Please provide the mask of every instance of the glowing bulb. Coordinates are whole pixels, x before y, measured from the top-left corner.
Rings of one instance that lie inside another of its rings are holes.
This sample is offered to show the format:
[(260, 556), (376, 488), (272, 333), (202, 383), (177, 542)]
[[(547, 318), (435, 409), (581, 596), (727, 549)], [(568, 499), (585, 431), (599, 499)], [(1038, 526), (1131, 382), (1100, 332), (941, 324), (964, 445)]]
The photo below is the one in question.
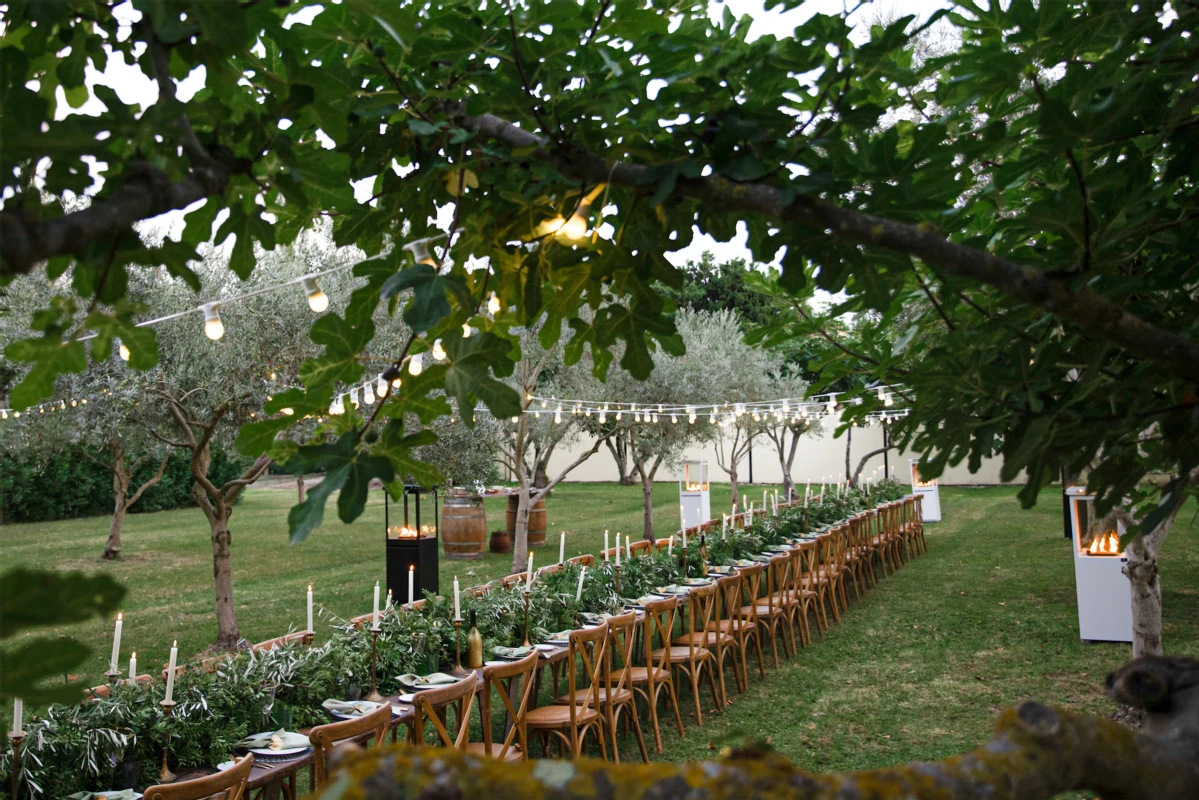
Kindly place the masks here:
[(782, 402), (782, 411), (784, 414), (789, 413), (789, 405), (788, 400), (784, 399)]
[(561, 415), (562, 409), (560, 403), (556, 410), (554, 418), (554, 424), (560, 424), (562, 420)]
[(0, 419), (8, 419), (8, 414), (6, 410), (0, 410)]
[(19, 411), (14, 411), (13, 414), (14, 419), (18, 419), (21, 416)]
[(575, 213), (572, 217), (559, 227), (557, 233), (569, 239), (580, 239), (584, 237), (587, 231), (588, 225), (586, 219), (579, 213)]
[(880, 386), (877, 391), (877, 397), (879, 401), (885, 401), (886, 395), (885, 387)]
[(462, 327), (463, 331), (463, 338), (468, 338), (472, 335), (473, 331), (471, 327), (468, 323), (464, 323)]
[(420, 375), (423, 370), (423, 354), (418, 353), (409, 358), (409, 373), (414, 376)]
[(344, 406), (342, 397), (339, 393), (334, 399), (330, 406), (329, 411), (330, 416), (338, 416), (344, 413)]
[(487, 307), (488, 311), (493, 315), (500, 313), (501, 309), (501, 304), (496, 292), (492, 291), (490, 295)]
[(401, 387), (402, 383), (402, 379), (398, 377), (391, 381), (391, 385), (392, 389), (397, 389)]
[(373, 405), (376, 403), (376, 396), (370, 383), (368, 382), (363, 387), (363, 399), (366, 404)]
[(634, 418), (636, 423), (640, 423), (641, 421), (641, 416), (640, 412), (635, 412), (635, 416)]
[(318, 286), (315, 278), (302, 278), (301, 284), (307, 296), (308, 304), (311, 310), (316, 313), (324, 312), (328, 308), (329, 300), (327, 296)]
[(130, 351), (126, 345), (122, 342), (119, 346), (118, 350), (120, 358), (124, 361), (129, 361), (131, 355)]
[(349, 401), (351, 406), (358, 407), (359, 405), (358, 392), (357, 387), (349, 389)]
[(389, 391), (389, 385), (387, 380), (380, 375), (376, 383), (375, 394), (380, 398), (386, 397)]
[(677, 419), (676, 415), (672, 413), (670, 416), (672, 425), (673, 424), (677, 424)]
[(294, 409), (290, 407), (285, 407), (279, 411), (285, 416), (290, 416), (294, 415)]
[(447, 356), (446, 352), (443, 347), (440, 339), (436, 339), (433, 345), (431, 353), (433, 358), (438, 361), (444, 361)]
[(432, 237), (413, 241), (403, 246), (403, 249), (411, 253), (415, 262), (419, 264), (424, 264), (432, 266), (437, 266), (437, 262), (432, 256), (429, 250), (428, 244), (436, 238), (441, 237)]
[(206, 336), (210, 339), (215, 341), (221, 339), (225, 332), (223, 324), (218, 314), (219, 305), (214, 303), (209, 303), (201, 306), (205, 322), (204, 328)]
[(884, 402), (885, 406), (889, 407), (893, 406), (894, 402), (894, 398), (892, 394), (887, 394)]
[(80, 400), (81, 404), (86, 405), (88, 401), (85, 397), (84, 399)]

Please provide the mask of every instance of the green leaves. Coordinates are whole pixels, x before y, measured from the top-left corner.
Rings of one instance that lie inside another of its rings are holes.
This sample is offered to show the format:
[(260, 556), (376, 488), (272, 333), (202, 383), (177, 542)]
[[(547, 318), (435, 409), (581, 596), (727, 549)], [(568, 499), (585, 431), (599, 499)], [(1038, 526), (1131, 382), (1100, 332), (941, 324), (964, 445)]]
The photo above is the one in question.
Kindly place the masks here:
[(254, 206), (247, 212), (242, 206), (236, 205), (230, 208), (230, 216), (218, 230), (214, 241), (218, 244), (225, 242), (230, 235), (235, 235), (236, 239), (230, 255), (229, 268), (240, 278), (247, 279), (256, 265), (253, 242), (257, 239), (265, 249), (273, 249), (275, 245), (275, 235), (271, 224), (264, 219), (260, 208)]
[[(21, 569), (10, 570), (0, 578), (0, 639), (9, 639), (16, 635), (40, 628), (81, 622), (96, 617), (114, 614), (126, 590), (108, 576), (91, 576), (78, 572), (63, 573)], [(81, 688), (59, 683), (48, 688), (41, 682), (77, 670), (91, 652), (90, 648), (70, 638), (55, 636), (28, 640), (18, 647), (0, 647), (0, 701), (21, 697), (30, 705), (52, 702), (66, 702), (77, 699)]]
[(521, 399), (516, 391), (491, 375), (506, 376), (512, 373), (514, 365), (510, 355), (511, 345), (505, 340), (490, 333), (464, 338), (459, 335), (450, 336), (442, 340), (449, 360), (445, 375), (445, 391), (456, 399), (458, 408), (462, 410), (463, 420), (470, 424), (470, 415), (477, 402), (483, 402), (496, 418), (508, 418), (521, 412)]
[(374, 336), (374, 322), (368, 318), (355, 325), (330, 312), (313, 323), (310, 335), (313, 342), (326, 348), (319, 358), (306, 360), (301, 366), (299, 372), (301, 379), (308, 388), (331, 386), (337, 382), (352, 383), (362, 375), (362, 369), (358, 362), (358, 356)]
[(333, 491), (340, 491), (338, 502), (338, 515), (343, 522), (351, 522), (360, 515), (365, 505), (370, 480), (377, 477), (385, 484), (394, 480), (394, 470), (390, 460), (384, 456), (371, 454), (359, 448), (359, 431), (352, 431), (344, 434), (332, 443), (300, 447), (283, 467), (291, 474), (305, 474), (324, 469), (325, 479), (309, 491), (306, 500), (291, 509), (288, 518), (291, 544), (298, 544), (322, 524), (326, 504)]
[(404, 313), (404, 321), (418, 333), (429, 330), (450, 314), (451, 308), (449, 299), (450, 295), (462, 295), (465, 291), (465, 284), (458, 275), (440, 275), (434, 267), (424, 264), (417, 264), (390, 277), (382, 286), (381, 295), (385, 300), (407, 289), (413, 289), (414, 295)]
[(54, 395), (55, 380), (63, 373), (81, 373), (87, 368), (87, 359), (83, 344), (76, 341), (63, 341), (51, 336), (40, 339), (25, 339), (14, 342), (5, 348), (4, 355), (13, 361), (30, 362), (34, 365), (12, 391), (10, 400), (13, 408), (24, 409)]

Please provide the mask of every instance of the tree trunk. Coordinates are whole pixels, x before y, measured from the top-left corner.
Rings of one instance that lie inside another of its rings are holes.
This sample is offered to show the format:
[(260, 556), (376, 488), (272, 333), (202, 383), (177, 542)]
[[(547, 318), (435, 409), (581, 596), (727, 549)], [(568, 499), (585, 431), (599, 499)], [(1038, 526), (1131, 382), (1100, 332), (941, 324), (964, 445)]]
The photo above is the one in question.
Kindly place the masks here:
[(214, 649), (226, 651), (236, 649), (241, 638), (236, 618), (233, 594), (231, 559), (231, 534), (226, 520), (216, 520), (211, 525), (211, 529), (218, 635), (213, 645)]
[(1123, 570), (1130, 580), (1133, 627), (1133, 657), (1137, 658), (1147, 655), (1162, 655), (1162, 602), (1158, 566), (1158, 555), (1183, 504), (1179, 503), (1171, 513), (1150, 533), (1136, 538), (1126, 549), (1128, 561)]
[(652, 497), (653, 491), (653, 475), (642, 465), (638, 465), (637, 469), (640, 479), (643, 496), (643, 540), (654, 542), (653, 501)]
[(305, 476), (302, 474), (296, 476), (296, 480), (298, 500), (299, 504), (305, 502), (306, 496)]
[(628, 465), (628, 445), (622, 433), (617, 433), (605, 442), (616, 464), (618, 471), (618, 481), (620, 485), (627, 486), (633, 485), (634, 481)]
[(735, 459), (727, 471), (730, 480), (732, 503), (737, 506), (738, 510), (741, 511), (740, 503), (737, 464)]
[(122, 528), (127, 510), (125, 494), (121, 492), (115, 499), (114, 510), (110, 524), (110, 528), (105, 548), (102, 556), (102, 560), (115, 560), (120, 558)]
[(852, 425), (847, 428), (846, 433), (845, 470), (845, 478), (848, 485), (855, 485), (850, 469), (852, 434)]
[(515, 529), (513, 539), (513, 557), (511, 573), (518, 573), (527, 570), (528, 548), (528, 527), (531, 508), (533, 503), (528, 485), (522, 485), (518, 491), (519, 499)]

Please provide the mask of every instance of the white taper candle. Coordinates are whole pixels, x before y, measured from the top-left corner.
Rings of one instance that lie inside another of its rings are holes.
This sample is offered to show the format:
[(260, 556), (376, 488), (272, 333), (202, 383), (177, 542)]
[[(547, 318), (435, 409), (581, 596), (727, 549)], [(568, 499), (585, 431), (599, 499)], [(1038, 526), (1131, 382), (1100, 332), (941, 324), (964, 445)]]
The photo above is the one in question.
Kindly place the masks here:
[(123, 613), (118, 613), (115, 626), (113, 644), (110, 662), (110, 672), (115, 673), (118, 671), (118, 663), (123, 624)]
[(177, 641), (174, 641), (170, 650), (169, 661), (167, 672), (166, 687), (166, 695), (165, 700), (169, 703), (173, 702), (173, 692), (176, 674), (178, 650), (177, 645)]

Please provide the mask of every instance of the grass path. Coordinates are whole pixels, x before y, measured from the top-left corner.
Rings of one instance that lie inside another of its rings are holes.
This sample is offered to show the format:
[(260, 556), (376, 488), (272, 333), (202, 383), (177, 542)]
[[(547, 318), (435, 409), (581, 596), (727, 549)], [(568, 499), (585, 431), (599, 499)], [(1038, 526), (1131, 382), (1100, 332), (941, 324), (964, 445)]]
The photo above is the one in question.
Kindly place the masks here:
[[(1062, 539), (1060, 503), (1051, 491), (1033, 511), (1021, 511), (1012, 488), (948, 489), (941, 494), (946, 522), (928, 526), (929, 553), (880, 583), (825, 637), (777, 670), (768, 665), (765, 682), (752, 677), (748, 694), (738, 696), (729, 677), (732, 707), (706, 718), (702, 729), (689, 722), (685, 739), (666, 731), (666, 759), (704, 759), (715, 747), (762, 735), (803, 767), (815, 770), (874, 768), (910, 760), (936, 759), (975, 747), (988, 736), (995, 712), (1029, 697), (1104, 716), (1113, 709), (1101, 692), (1103, 676), (1130, 658), (1127, 644), (1083, 644), (1078, 640), (1072, 560), (1068, 543)], [(165, 656), (172, 638), (178, 638), (183, 653), (199, 652), (215, 634), (209, 543), (202, 514), (193, 509), (129, 517), (122, 563), (107, 565), (97, 561), (108, 525), (105, 518), (0, 527), (5, 564), (109, 572), (128, 585), (124, 650), (136, 648), (144, 664)], [(348, 527), (334, 520), (299, 547), (287, 545), (285, 516), (295, 496), (288, 490), (252, 489), (232, 517), (236, 601), (243, 636), (255, 642), (303, 625), (303, 592), (308, 581), (315, 583), (318, 601), (342, 617), (369, 611), (372, 581), (383, 578), (382, 498), (376, 493), (362, 518)], [(608, 484), (563, 484), (556, 491), (549, 508), (551, 546), (538, 555), (556, 559), (556, 531), (568, 530), (568, 554), (599, 550), (604, 529), (640, 531), (640, 490)], [(1192, 506), (1185, 511), (1165, 548), (1162, 565), (1166, 650), (1177, 655), (1199, 653), (1199, 526)], [(478, 562), (442, 562), (443, 587), (457, 574), (468, 585), (506, 573), (509, 557), (490, 556)], [(112, 626), (91, 621), (69, 631), (98, 648), (84, 679), (97, 682), (106, 665)], [(663, 532), (677, 526), (674, 484), (660, 484), (655, 522)], [(488, 501), (489, 528), (503, 527), (503, 502)], [(713, 490), (713, 508), (726, 508), (729, 489), (720, 485)], [(636, 746), (630, 739), (621, 749), (632, 758)]]

